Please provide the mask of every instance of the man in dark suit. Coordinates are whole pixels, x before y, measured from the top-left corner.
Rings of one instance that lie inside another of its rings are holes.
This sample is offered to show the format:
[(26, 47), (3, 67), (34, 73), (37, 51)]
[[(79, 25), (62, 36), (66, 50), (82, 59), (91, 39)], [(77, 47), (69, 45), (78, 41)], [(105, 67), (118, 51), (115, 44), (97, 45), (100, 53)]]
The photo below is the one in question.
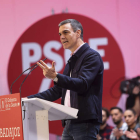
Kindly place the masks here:
[(83, 29), (81, 24), (77, 20), (71, 19), (63, 21), (59, 24), (59, 33), (61, 42), (63, 45), (64, 49), (69, 49), (71, 52), (71, 56), (66, 65), (63, 74), (57, 73), (55, 70), (55, 62), (52, 62), (52, 67), (50, 67), (45, 63), (41, 60), (41, 63), (37, 63), (43, 70), (44, 76), (54, 81), (54, 86), (51, 88), (43, 92), (33, 95), (27, 97), (29, 98), (33, 98), (35, 97), (51, 101), (54, 101), (61, 97), (62, 97), (61, 104), (67, 106), (75, 108), (79, 110), (78, 115), (78, 119), (68, 120), (63, 121), (63, 126), (65, 126), (62, 136), (62, 140), (92, 140), (96, 139), (96, 136), (99, 130), (100, 123), (102, 122), (102, 100), (103, 78), (103, 63), (99, 53), (94, 50), (90, 48), (88, 44), (83, 42)]

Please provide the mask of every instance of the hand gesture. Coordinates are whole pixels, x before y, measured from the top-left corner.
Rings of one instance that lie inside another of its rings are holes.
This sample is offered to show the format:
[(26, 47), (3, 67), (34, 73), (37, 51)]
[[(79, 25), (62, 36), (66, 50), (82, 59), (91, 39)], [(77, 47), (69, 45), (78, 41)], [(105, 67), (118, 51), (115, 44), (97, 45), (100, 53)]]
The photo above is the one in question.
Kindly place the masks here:
[(131, 129), (130, 131), (126, 131), (125, 133), (126, 137), (131, 139), (138, 140), (139, 139), (137, 133), (133, 130)]
[(100, 135), (98, 133), (96, 136), (97, 140), (101, 140), (102, 139)]
[(49, 67), (46, 63), (41, 60), (39, 61), (42, 63), (37, 62), (37, 64), (41, 69), (42, 67), (43, 73), (43, 74), (46, 78), (53, 79), (57, 76), (57, 72), (55, 70), (55, 64), (54, 60), (52, 63), (52, 67)]
[(114, 130), (113, 128), (113, 133), (116, 138), (118, 139), (123, 135), (123, 131), (118, 129), (119, 128), (115, 128)]

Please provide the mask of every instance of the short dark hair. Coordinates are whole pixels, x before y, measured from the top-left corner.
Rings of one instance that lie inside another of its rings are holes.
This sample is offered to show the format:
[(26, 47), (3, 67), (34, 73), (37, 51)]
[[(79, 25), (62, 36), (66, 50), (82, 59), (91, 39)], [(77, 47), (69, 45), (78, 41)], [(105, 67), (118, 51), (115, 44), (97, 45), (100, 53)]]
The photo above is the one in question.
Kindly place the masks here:
[(78, 21), (74, 19), (68, 19), (66, 20), (65, 20), (59, 23), (58, 27), (59, 25), (59, 27), (65, 24), (70, 23), (74, 32), (78, 31), (76, 30), (81, 30), (81, 34), (80, 37), (83, 41), (83, 29), (82, 24)]
[(123, 112), (123, 110), (121, 108), (117, 107), (113, 107), (109, 110), (111, 111), (115, 109), (118, 109), (122, 114)]
[(110, 114), (107, 108), (102, 107), (102, 110), (106, 112), (106, 114), (107, 118), (108, 118)]
[(127, 111), (128, 111), (128, 110), (132, 112), (134, 115), (135, 117), (137, 115), (135, 110), (131, 108), (124, 110)]

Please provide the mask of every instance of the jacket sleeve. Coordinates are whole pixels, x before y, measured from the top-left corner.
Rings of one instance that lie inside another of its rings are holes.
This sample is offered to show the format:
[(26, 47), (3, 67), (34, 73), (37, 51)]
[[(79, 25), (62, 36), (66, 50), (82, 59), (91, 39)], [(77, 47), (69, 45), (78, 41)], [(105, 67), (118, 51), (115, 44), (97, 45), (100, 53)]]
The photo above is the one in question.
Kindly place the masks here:
[(58, 82), (56, 83), (54, 83), (60, 87), (67, 89), (72, 90), (76, 92), (81, 94), (82, 93), (83, 93), (88, 90), (91, 85), (98, 74), (104, 73), (103, 72), (103, 64), (100, 56), (96, 54), (89, 54), (91, 55), (87, 55), (84, 59), (78, 73), (79, 73), (78, 77), (76, 78), (72, 78), (68, 76), (62, 74), (58, 74), (57, 76), (58, 78)]
[(62, 89), (59, 87), (55, 85), (53, 87), (45, 91), (32, 95), (31, 95), (26, 98), (38, 98), (50, 101), (54, 101), (58, 99), (62, 96)]

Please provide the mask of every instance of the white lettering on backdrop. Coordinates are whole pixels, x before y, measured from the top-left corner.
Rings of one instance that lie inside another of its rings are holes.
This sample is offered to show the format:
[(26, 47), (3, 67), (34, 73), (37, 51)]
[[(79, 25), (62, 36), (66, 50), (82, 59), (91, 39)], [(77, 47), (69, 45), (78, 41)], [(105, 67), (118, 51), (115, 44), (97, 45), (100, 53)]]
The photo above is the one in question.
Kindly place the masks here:
[[(59, 54), (52, 51), (52, 49), (55, 49), (57, 52), (62, 46), (62, 45), (59, 41), (53, 40), (51, 41), (46, 42), (42, 49), (40, 45), (38, 43), (34, 42), (23, 43), (21, 44), (22, 64), (22, 71), (23, 71), (32, 65), (31, 64), (31, 63), (35, 63), (41, 59), (42, 55), (43, 55), (48, 58), (48, 59), (56, 62), (56, 63), (55, 67), (57, 72), (60, 72), (64, 66), (64, 62), (67, 63), (68, 58), (69, 60), (70, 54), (71, 52), (68, 50), (64, 50), (64, 60), (63, 62), (63, 57)], [(93, 49), (97, 51), (102, 56), (100, 57), (104, 57), (105, 55), (105, 49), (98, 49), (98, 46), (104, 46), (108, 45), (108, 39), (105, 37), (101, 37), (103, 38), (90, 38), (89, 41), (89, 46)], [(44, 91), (50, 87), (51, 81), (50, 79), (43, 78), (38, 92)], [(105, 61), (104, 64), (104, 68), (105, 70), (109, 70), (110, 66), (108, 61)], [(33, 51), (33, 55), (30, 55), (30, 51), (32, 50)], [(49, 63), (46, 64), (49, 66), (51, 66), (51, 64)], [(28, 72), (24, 73), (25, 74), (29, 73)]]

